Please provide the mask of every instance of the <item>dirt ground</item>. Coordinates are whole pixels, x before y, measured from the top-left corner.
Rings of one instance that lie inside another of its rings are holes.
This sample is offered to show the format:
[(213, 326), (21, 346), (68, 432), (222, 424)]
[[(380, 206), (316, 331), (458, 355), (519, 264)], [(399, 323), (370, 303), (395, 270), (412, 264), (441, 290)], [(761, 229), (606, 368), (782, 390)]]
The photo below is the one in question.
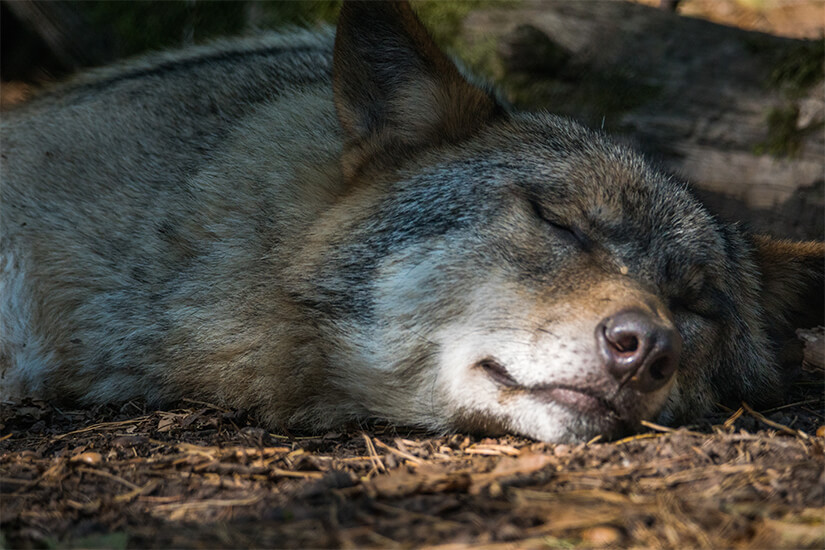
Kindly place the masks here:
[(616, 547), (641, 548), (822, 548), (825, 543), (825, 421), (821, 371), (807, 372), (795, 383), (787, 406), (759, 413), (744, 406), (736, 411), (720, 409), (717, 415), (676, 430), (650, 425), (648, 431), (619, 441), (553, 446), (515, 437), (481, 438), (461, 434), (438, 437), (380, 425), (352, 426), (339, 432), (309, 437), (270, 433), (258, 426), (253, 415), (194, 401), (177, 410), (149, 410), (139, 403), (72, 411), (34, 400), (0, 411), (0, 548), (73, 548), (402, 547), (569, 548)]

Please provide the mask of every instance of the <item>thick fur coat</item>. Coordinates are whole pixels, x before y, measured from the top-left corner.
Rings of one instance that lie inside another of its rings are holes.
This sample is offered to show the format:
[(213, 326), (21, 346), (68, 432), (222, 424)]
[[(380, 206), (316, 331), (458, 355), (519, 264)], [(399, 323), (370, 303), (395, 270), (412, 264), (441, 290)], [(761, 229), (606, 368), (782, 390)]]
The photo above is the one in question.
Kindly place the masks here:
[(646, 418), (673, 421), (700, 413), (720, 401), (763, 403), (780, 398), (776, 344), (787, 329), (822, 314), (823, 246), (750, 236), (713, 218), (686, 187), (603, 135), (556, 116), (514, 112), (485, 87), (464, 76), (434, 44), (408, 5), (385, 2), (345, 3), (336, 34), (303, 32), (227, 42), (147, 58), (88, 73), (3, 116), (0, 192), (0, 380), (4, 399), (28, 396), (92, 403), (144, 398), (158, 405), (189, 397), (254, 409), (269, 426), (320, 429), (355, 418), (378, 417), (437, 430), (510, 431), (549, 441), (571, 441), (626, 433)]

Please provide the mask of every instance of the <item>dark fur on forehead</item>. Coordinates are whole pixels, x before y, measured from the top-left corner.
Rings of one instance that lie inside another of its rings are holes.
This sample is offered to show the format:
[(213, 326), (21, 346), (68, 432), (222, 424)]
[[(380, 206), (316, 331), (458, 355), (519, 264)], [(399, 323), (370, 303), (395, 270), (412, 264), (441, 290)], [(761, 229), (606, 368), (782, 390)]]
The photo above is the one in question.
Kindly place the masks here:
[(519, 114), (493, 124), (483, 133), (481, 149), (477, 152), (478, 157), (508, 163), (506, 172), (552, 212), (559, 214), (563, 221), (573, 221), (583, 229), (590, 225), (601, 237), (616, 241), (636, 242), (640, 233), (664, 239), (698, 239), (720, 245), (716, 222), (684, 184), (652, 166), (638, 154), (597, 131), (593, 131), (566, 119), (546, 114)]

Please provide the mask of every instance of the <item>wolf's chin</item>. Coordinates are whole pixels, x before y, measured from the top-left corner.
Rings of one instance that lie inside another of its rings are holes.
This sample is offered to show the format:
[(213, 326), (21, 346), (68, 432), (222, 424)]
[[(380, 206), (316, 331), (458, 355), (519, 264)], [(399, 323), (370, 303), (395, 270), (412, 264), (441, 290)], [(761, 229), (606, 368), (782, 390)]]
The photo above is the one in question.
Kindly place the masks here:
[[(462, 420), (473, 420), (469, 423), (459, 422), (456, 429), (487, 435), (495, 435), (501, 433), (515, 433), (540, 441), (556, 444), (575, 444), (587, 442), (599, 436), (601, 441), (607, 441), (625, 436), (638, 427), (638, 422), (631, 422), (621, 418), (611, 411), (605, 412), (601, 403), (591, 397), (568, 390), (553, 390), (558, 395), (545, 403), (537, 403), (531, 407), (520, 407), (504, 418), (492, 418), (486, 415), (478, 414), (465, 416)], [(582, 399), (586, 407), (593, 406), (596, 408), (586, 412), (582, 410)], [(571, 400), (574, 407), (562, 402), (567, 400)]]

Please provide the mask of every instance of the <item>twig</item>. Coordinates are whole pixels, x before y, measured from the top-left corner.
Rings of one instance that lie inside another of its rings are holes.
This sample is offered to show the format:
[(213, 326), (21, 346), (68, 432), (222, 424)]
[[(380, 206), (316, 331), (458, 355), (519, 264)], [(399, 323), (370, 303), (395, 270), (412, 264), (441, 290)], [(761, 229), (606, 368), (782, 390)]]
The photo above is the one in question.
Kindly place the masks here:
[(314, 472), (296, 471), (286, 470), (274, 467), (269, 469), (269, 473), (284, 477), (308, 478), (313, 479), (318, 479), (323, 477), (324, 473), (322, 472)]
[(382, 472), (386, 472), (386, 468), (380, 459), (377, 453), (370, 437), (366, 433), (362, 433), (362, 436), (365, 441), (368, 453), (370, 456), (374, 465), (377, 470)]
[(764, 413), (771, 413), (779, 411), (785, 409), (797, 406), (809, 405), (810, 404), (816, 403), (820, 400), (818, 398), (814, 398), (787, 404), (769, 409), (765, 409)]
[(521, 452), (514, 447), (507, 445), (499, 445), (492, 444), (488, 445), (474, 445), (464, 450), (464, 453), (469, 454), (476, 454), (496, 456), (506, 455), (511, 456), (518, 456)]
[(96, 430), (107, 430), (131, 424), (135, 424), (146, 420), (150, 418), (150, 415), (140, 417), (123, 421), (107, 422), (96, 424), (80, 429), (57, 435), (52, 438), (54, 440), (59, 440), (69, 436)]
[(103, 470), (97, 470), (89, 468), (81, 467), (76, 469), (77, 472), (86, 473), (103, 477), (110, 479), (128, 487), (133, 490), (139, 489), (141, 487), (123, 478), (110, 473)]
[(614, 445), (618, 445), (633, 441), (645, 439), (656, 438), (662, 437), (663, 434), (659, 433), (644, 433), (630, 436), (623, 438), (614, 442)]
[(151, 480), (142, 487), (138, 487), (130, 491), (115, 496), (113, 501), (118, 503), (130, 501), (133, 498), (137, 496), (144, 495), (151, 492), (160, 485), (160, 480), (155, 479)]
[(380, 447), (388, 451), (417, 465), (423, 464), (422, 460), (415, 456), (388, 445), (377, 439), (375, 439), (375, 443)]
[(690, 430), (685, 429), (684, 427), (680, 428), (673, 428), (665, 426), (660, 425), (646, 420), (641, 420), (640, 424), (651, 429), (664, 433), (673, 433), (677, 432), (690, 435), (702, 437), (706, 435), (701, 433)]
[(740, 407), (723, 423), (724, 429), (730, 429), (738, 418), (740, 418), (744, 412), (744, 408)]
[(671, 433), (675, 431), (675, 429), (657, 424), (646, 420), (641, 420), (640, 424), (656, 431), (667, 433)]
[(801, 430), (795, 430), (784, 425), (770, 420), (760, 413), (754, 410), (746, 403), (742, 401), (742, 407), (750, 414), (762, 422), (785, 433), (792, 435), (798, 436), (806, 440), (810, 439), (810, 436)]
[(153, 511), (172, 511), (175, 516), (179, 517), (186, 512), (192, 510), (201, 510), (216, 507), (245, 506), (255, 504), (263, 498), (262, 494), (244, 499), (216, 499), (196, 501), (189, 501), (181, 503), (177, 503), (161, 504), (154, 507)]

